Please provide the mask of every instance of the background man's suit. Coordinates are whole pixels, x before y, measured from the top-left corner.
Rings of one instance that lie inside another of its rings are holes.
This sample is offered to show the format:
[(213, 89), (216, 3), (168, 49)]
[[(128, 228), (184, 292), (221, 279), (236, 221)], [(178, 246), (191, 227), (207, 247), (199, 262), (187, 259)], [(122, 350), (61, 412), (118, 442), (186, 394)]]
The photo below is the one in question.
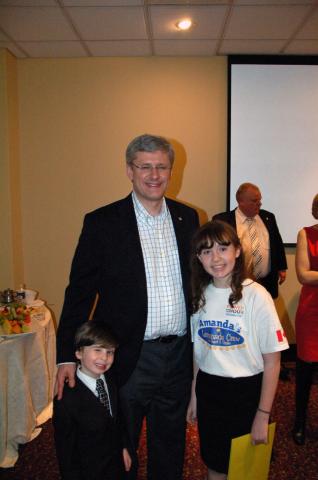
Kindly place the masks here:
[[(117, 396), (116, 387), (112, 381), (111, 376), (106, 374), (107, 384), (113, 417), (110, 415), (100, 401), (88, 387), (84, 385), (80, 379), (76, 377), (76, 384), (74, 388), (70, 388), (65, 384), (62, 400), (54, 399), (54, 415), (53, 420), (56, 445), (62, 478), (66, 480), (115, 480), (119, 478), (119, 473), (122, 466), (122, 439), (120, 435), (121, 427), (117, 425)], [(79, 457), (81, 467), (79, 468)]]
[[(270, 261), (271, 271), (267, 276), (258, 280), (269, 292), (274, 299), (278, 296), (278, 271), (285, 270), (287, 269), (287, 265), (283, 242), (280, 234), (278, 228), (274, 214), (265, 210), (261, 209), (259, 215), (263, 222), (269, 233), (270, 247)], [(217, 214), (213, 216), (212, 220), (221, 220), (232, 225), (236, 230), (235, 208), (234, 210)]]

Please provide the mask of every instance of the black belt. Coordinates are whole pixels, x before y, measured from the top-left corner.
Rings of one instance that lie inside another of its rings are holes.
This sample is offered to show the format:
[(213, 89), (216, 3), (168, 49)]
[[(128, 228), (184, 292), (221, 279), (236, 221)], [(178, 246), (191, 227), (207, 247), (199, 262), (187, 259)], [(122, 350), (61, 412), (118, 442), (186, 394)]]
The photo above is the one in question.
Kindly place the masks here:
[(160, 343), (170, 343), (179, 338), (178, 335), (169, 335), (167, 336), (161, 336), (154, 339), (146, 340), (147, 342)]

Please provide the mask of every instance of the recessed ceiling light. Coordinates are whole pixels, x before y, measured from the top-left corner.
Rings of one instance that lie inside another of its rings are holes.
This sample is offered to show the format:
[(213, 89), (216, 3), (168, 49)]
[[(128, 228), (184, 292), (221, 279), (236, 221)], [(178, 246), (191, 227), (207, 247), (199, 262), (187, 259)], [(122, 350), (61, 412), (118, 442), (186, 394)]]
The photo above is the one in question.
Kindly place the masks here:
[(177, 29), (179, 30), (183, 30), (184, 31), (190, 29), (193, 24), (192, 20), (188, 18), (184, 19), (182, 19), (177, 22), (176, 25)]

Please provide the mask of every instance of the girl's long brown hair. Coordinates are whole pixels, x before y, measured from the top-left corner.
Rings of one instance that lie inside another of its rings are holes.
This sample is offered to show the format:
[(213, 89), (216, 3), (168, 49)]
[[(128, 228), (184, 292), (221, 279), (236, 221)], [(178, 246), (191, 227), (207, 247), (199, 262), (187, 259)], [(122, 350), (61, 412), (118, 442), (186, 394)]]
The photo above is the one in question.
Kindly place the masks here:
[(198, 257), (204, 249), (212, 248), (216, 241), (219, 245), (233, 245), (235, 249), (240, 248), (241, 252), (236, 259), (233, 271), (230, 285), (232, 292), (229, 297), (229, 302), (232, 308), (242, 297), (242, 283), (246, 276), (244, 256), (239, 239), (235, 230), (228, 224), (222, 221), (217, 220), (204, 224), (195, 234), (192, 241), (191, 264), (191, 277), (192, 299), (192, 313), (196, 312), (205, 305), (205, 298), (204, 293), (207, 286), (214, 279), (204, 269)]

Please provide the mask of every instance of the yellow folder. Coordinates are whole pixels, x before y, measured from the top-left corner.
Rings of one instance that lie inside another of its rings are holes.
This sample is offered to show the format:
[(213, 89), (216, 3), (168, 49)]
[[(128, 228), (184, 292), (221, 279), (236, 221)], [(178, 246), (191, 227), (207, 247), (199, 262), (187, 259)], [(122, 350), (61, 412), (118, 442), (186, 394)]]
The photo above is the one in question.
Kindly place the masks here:
[(268, 439), (268, 444), (260, 444), (255, 446), (251, 444), (251, 435), (249, 434), (232, 439), (228, 476), (228, 480), (267, 480), (270, 466), (270, 462), (273, 443), (275, 432), (276, 423), (271, 423), (269, 426)]

